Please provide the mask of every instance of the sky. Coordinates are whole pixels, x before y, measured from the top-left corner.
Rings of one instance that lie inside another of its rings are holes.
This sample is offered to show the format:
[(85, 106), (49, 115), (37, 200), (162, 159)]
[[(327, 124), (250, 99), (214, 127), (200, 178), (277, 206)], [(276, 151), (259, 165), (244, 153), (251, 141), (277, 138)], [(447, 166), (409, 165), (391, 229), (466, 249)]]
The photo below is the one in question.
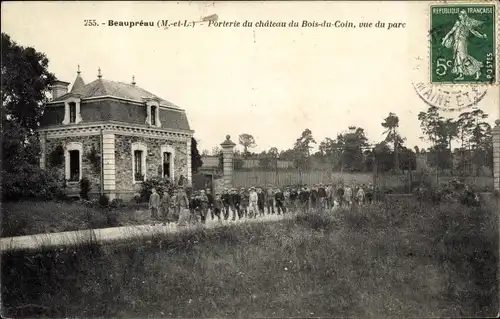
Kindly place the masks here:
[[(383, 119), (392, 111), (400, 118), (400, 134), (406, 138), (408, 147), (429, 146), (418, 138), (422, 136), (417, 115), (429, 107), (415, 93), (412, 83), (428, 78), (428, 3), (423, 2), (242, 2), (41, 2), (4, 2), (1, 7), (2, 30), (20, 45), (34, 47), (49, 57), (49, 68), (60, 80), (74, 82), (78, 64), (86, 83), (96, 80), (99, 66), (104, 79), (130, 83), (134, 74), (137, 85), (185, 109), (200, 151), (209, 150), (223, 142), (228, 133), (236, 143), (240, 133), (253, 134), (258, 145), (252, 150), (258, 152), (274, 147), (281, 149), (291, 148), (304, 129), (309, 128), (318, 143), (326, 137), (333, 137), (353, 126), (363, 127), (371, 143), (383, 140)], [(109, 20), (121, 21), (196, 20), (216, 13), (220, 21), (268, 21), (299, 22), (300, 27), (304, 21), (352, 21), (358, 28), (284, 27), (216, 27), (200, 24), (190, 27), (131, 27), (108, 26)], [(499, 86), (489, 86), (485, 96), (477, 106), (490, 115), (490, 124), (500, 117)], [(359, 22), (372, 22), (405, 23), (405, 28), (359, 28)], [(85, 20), (96, 20), (100, 26), (85, 26)], [(458, 113), (442, 112), (444, 117), (456, 117)]]

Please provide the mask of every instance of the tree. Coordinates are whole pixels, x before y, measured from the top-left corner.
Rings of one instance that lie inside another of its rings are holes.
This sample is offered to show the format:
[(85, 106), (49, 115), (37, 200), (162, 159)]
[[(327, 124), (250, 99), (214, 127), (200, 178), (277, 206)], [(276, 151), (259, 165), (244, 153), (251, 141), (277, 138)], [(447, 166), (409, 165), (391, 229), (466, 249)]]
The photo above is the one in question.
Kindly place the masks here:
[(56, 174), (40, 169), (38, 162), (40, 151), (40, 144), (35, 130), (39, 126), (39, 121), (44, 109), (51, 83), (55, 80), (55, 76), (48, 71), (48, 60), (45, 55), (31, 47), (24, 47), (17, 44), (6, 34), (2, 32), (1, 87), (2, 109), (2, 178), (3, 182), (2, 193), (4, 200), (19, 199), (30, 197), (36, 197), (47, 199), (62, 195), (61, 182)]
[(196, 140), (193, 136), (191, 139), (191, 165), (192, 175), (195, 175), (198, 171), (198, 170), (203, 164), (201, 157), (197, 148), (197, 142)]
[(3, 159), (3, 169), (8, 171), (22, 163), (36, 163), (39, 155), (39, 142), (35, 131), (39, 124), (40, 117), (43, 113), (44, 105), (47, 100), (47, 94), (50, 88), (50, 84), (55, 80), (55, 76), (48, 71), (48, 59), (44, 54), (31, 47), (24, 47), (17, 44), (6, 34), (2, 32), (2, 54), (1, 81), (3, 139), (2, 143)]
[(442, 118), (439, 114), (439, 111), (437, 107), (432, 106), (425, 112), (421, 112), (418, 114), (418, 118), (421, 123), (420, 126), (424, 134), (426, 139), (434, 143), (434, 144), (438, 144), (440, 135), (440, 130), (442, 127), (443, 116)]
[(244, 133), (239, 135), (239, 144), (243, 146), (244, 150), (243, 154), (244, 156), (248, 156), (249, 152), (249, 148), (252, 148), (256, 146), (255, 140), (253, 136), (252, 135), (247, 133)]
[(202, 153), (201, 154), (202, 157), (209, 156), (210, 153), (209, 152), (207, 149), (203, 149)]
[(400, 145), (401, 147), (402, 139), (397, 130), (399, 126), (399, 120), (398, 116), (394, 113), (390, 112), (388, 118), (387, 116), (381, 124), (386, 130), (384, 132), (386, 135), (385, 142), (392, 142), (394, 146), (394, 169), (397, 174), (399, 171), (399, 161), (398, 156)]
[(304, 168), (308, 167), (309, 162), (308, 160), (310, 155), (310, 151), (312, 148), (312, 144), (316, 144), (316, 142), (312, 135), (311, 130), (305, 129), (301, 134), (301, 135), (296, 141), (293, 149), (295, 154), (294, 159), (295, 166), (298, 168)]
[(362, 171), (364, 166), (363, 159), (364, 161), (363, 150), (368, 147), (368, 140), (366, 136), (363, 128), (354, 126), (349, 126), (348, 131), (337, 135), (337, 142), (341, 151), (341, 171), (345, 168), (351, 171)]
[(470, 112), (464, 112), (459, 115), (457, 122), (457, 136), (459, 137), (460, 147), (458, 151), (460, 156), (460, 160), (458, 166), (459, 171), (464, 174), (470, 171), (471, 164), (474, 164), (476, 167), (481, 166), (489, 166), (491, 156), (489, 155), (492, 145), (490, 141), (491, 137), (491, 126), (485, 121), (489, 116), (481, 110), (477, 109)]
[(373, 151), (377, 164), (377, 170), (381, 172), (386, 172), (393, 168), (394, 165), (393, 160), (394, 162), (394, 157), (386, 141), (382, 141), (374, 146)]
[(337, 141), (337, 139), (327, 138), (319, 144), (319, 151), (322, 156), (327, 158), (330, 163), (332, 168), (338, 168), (340, 166), (343, 145)]

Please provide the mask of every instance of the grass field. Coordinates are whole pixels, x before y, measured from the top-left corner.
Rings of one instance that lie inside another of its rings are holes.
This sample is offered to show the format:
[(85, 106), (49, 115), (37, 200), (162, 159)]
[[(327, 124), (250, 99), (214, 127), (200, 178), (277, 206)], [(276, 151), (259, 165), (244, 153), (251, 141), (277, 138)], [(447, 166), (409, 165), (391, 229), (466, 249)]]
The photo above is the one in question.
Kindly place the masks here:
[(13, 252), (2, 255), (2, 303), (5, 316), (92, 317), (102, 316), (131, 317), (359, 317), (432, 317), (495, 316), (498, 310), (498, 208), (491, 205), (474, 208), (453, 204), (433, 206), (402, 200), (383, 204), (376, 204), (357, 211), (338, 211), (332, 214), (297, 215), (294, 219), (276, 222), (240, 224), (214, 229), (197, 229), (182, 235), (158, 235), (148, 239), (103, 246), (91, 243), (74, 248), (46, 249), (41, 252)]
[(75, 230), (146, 224), (151, 222), (150, 214), (147, 209), (147, 204), (136, 204), (130, 203), (118, 209), (101, 208), (96, 205), (88, 205), (75, 201), (71, 202), (67, 201), (22, 201), (18, 202), (8, 202), (2, 203), (2, 237), (18, 236), (44, 233), (70, 231)]

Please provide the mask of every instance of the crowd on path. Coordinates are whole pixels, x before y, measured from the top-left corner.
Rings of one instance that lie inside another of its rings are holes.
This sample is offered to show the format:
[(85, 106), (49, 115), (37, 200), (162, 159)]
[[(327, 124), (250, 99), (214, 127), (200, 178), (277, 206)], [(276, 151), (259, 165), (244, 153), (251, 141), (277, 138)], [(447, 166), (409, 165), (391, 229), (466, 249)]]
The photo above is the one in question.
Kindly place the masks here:
[(307, 213), (313, 210), (331, 210), (341, 207), (349, 208), (362, 205), (373, 200), (373, 188), (371, 184), (350, 185), (338, 184), (316, 184), (311, 187), (305, 185), (298, 187), (286, 187), (282, 189), (269, 185), (266, 190), (260, 187), (224, 189), (222, 193), (213, 194), (210, 189), (196, 191), (189, 197), (183, 187), (178, 187), (172, 195), (167, 192), (160, 194), (153, 188), (149, 201), (149, 207), (154, 226), (156, 221), (164, 224), (177, 220), (180, 227), (188, 224), (205, 223), (210, 216), (212, 220), (229, 220), (231, 214), (232, 220), (248, 218), (252, 219), (271, 214), (281, 215), (290, 212), (299, 212)]

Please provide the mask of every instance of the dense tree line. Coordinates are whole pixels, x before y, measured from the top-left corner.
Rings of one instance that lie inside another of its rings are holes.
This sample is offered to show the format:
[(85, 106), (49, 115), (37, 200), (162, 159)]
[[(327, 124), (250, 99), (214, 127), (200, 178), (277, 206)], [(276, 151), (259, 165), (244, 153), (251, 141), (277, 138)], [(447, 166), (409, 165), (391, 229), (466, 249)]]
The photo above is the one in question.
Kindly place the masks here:
[[(315, 139), (310, 129), (305, 129), (296, 140), (292, 148), (280, 151), (275, 147), (256, 153), (249, 151), (257, 145), (255, 139), (249, 132), (239, 135), (239, 142), (243, 148), (243, 152), (236, 150), (234, 164), (236, 169), (243, 167), (243, 159), (258, 159), (260, 169), (276, 169), (278, 160), (291, 161), (295, 169), (306, 170), (320, 166), (330, 168), (334, 170), (357, 172), (374, 170), (374, 164), (379, 172), (392, 172), (396, 174), (405, 171), (416, 169), (417, 156), (424, 157), (430, 167), (436, 167), (441, 170), (449, 170), (450, 174), (461, 175), (478, 174), (481, 168), (492, 168), (493, 162), (492, 129), (487, 121), (488, 117), (482, 110), (476, 109), (461, 113), (457, 118), (443, 118), (436, 107), (430, 107), (424, 112), (419, 112), (418, 117), (423, 135), (421, 139), (429, 142), (431, 146), (426, 149), (416, 146), (412, 147), (406, 146), (406, 138), (399, 133), (400, 120), (397, 114), (392, 112), (382, 121), (381, 125), (384, 129), (384, 137), (379, 141), (370, 143), (363, 128), (355, 126), (350, 126), (344, 131), (333, 137), (327, 137), (318, 144)], [(220, 167), (222, 167), (222, 154), (220, 148), (214, 148), (211, 154), (218, 154)], [(317, 145), (319, 150), (312, 154), (312, 148)], [(205, 151), (205, 156), (210, 153)]]

